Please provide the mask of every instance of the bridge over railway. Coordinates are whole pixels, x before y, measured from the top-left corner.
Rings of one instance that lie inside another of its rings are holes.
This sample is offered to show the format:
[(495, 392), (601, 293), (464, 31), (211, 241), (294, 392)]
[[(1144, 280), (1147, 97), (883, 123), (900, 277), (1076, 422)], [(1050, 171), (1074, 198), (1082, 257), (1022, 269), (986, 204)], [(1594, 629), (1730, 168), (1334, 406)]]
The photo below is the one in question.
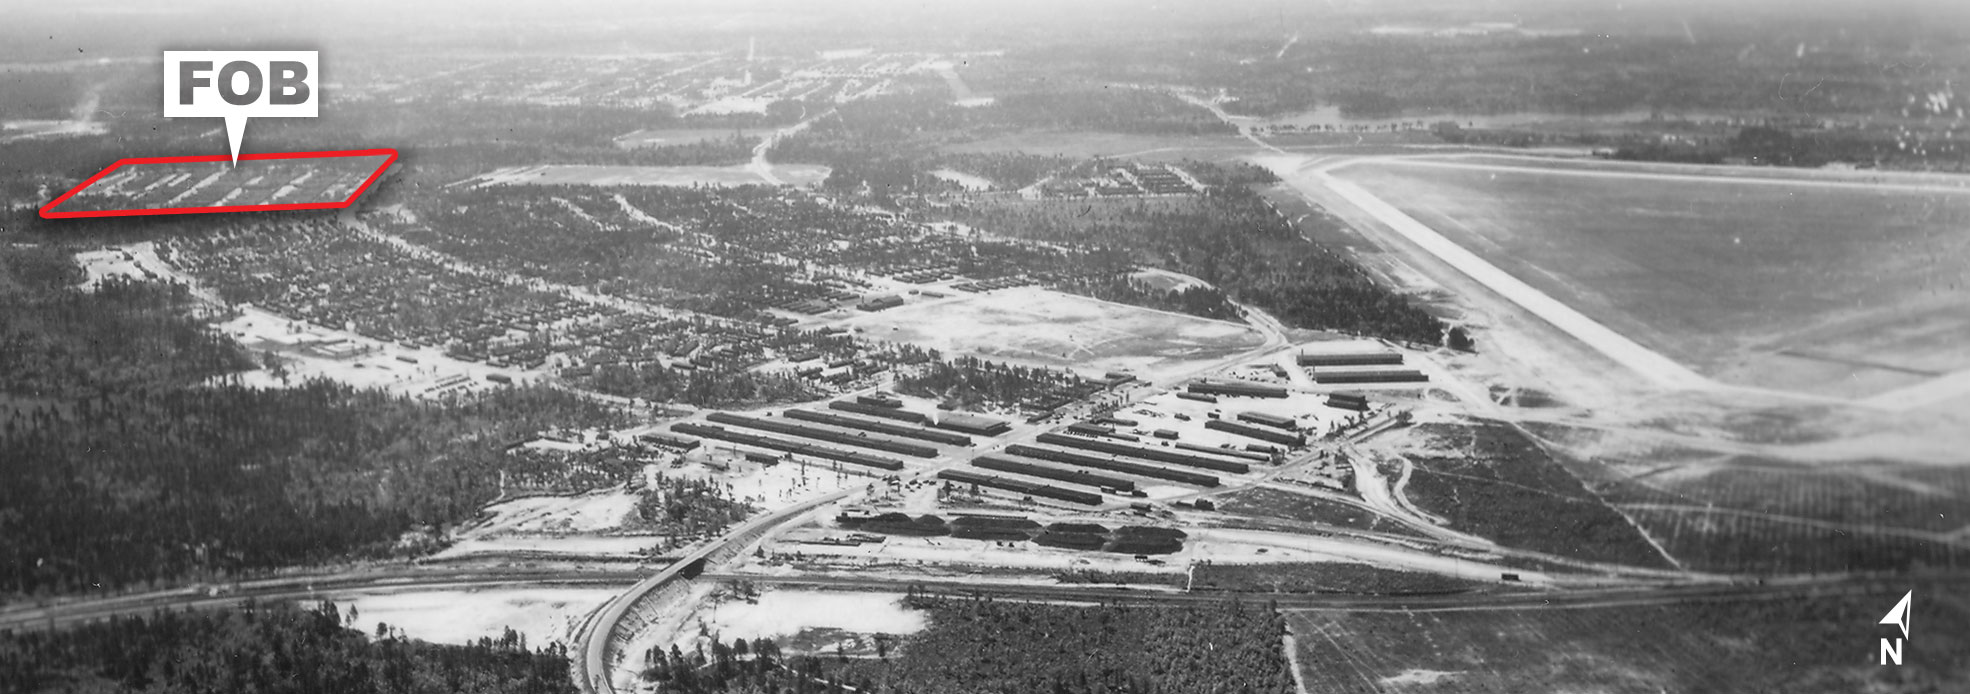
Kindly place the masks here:
[(819, 497), (749, 520), (716, 539), (682, 555), (670, 566), (638, 582), (628, 591), (611, 600), (584, 621), (577, 633), (578, 655), (572, 664), (575, 681), (586, 694), (617, 694), (611, 676), (612, 668), (623, 659), (622, 648), (633, 640), (638, 632), (659, 618), (666, 601), (684, 596), (694, 581), (711, 580), (701, 575), (706, 568), (718, 566), (743, 555), (744, 551), (773, 533), (803, 522), (810, 513), (861, 492), (860, 488), (852, 487)]

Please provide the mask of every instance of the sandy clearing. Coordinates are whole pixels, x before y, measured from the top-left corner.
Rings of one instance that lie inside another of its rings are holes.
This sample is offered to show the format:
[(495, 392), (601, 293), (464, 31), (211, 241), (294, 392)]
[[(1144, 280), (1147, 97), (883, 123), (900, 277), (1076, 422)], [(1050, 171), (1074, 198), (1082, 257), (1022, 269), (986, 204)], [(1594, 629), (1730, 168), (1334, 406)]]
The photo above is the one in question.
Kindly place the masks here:
[(334, 601), (345, 616), (354, 608), (358, 616), (354, 628), (373, 635), (379, 622), (403, 630), (409, 637), (437, 643), (466, 644), (483, 637), (499, 638), (508, 627), (525, 636), (529, 647), (537, 648), (552, 643), (571, 643), (574, 627), (588, 612), (596, 609), (619, 591), (612, 588), (529, 588), (464, 591), (385, 593), (339, 598)]
[(1124, 305), (1032, 287), (1020, 287), (979, 295), (910, 304), (880, 312), (856, 315), (842, 322), (876, 339), (902, 341), (951, 352), (1076, 369), (1130, 371), (1148, 377), (1194, 369), (1262, 345), (1265, 338), (1249, 326)]
[[(258, 308), (242, 308), (238, 317), (214, 326), (252, 352), (269, 352), (280, 356), (285, 377), (264, 369), (216, 377), (214, 381), (237, 379), (248, 386), (273, 388), (290, 387), (318, 377), (360, 387), (375, 387), (406, 395), (436, 399), (494, 387), (485, 377), (501, 373), (515, 383), (528, 383), (538, 377), (531, 372), (493, 367), (451, 358), (438, 348), (414, 348), (281, 316)], [(348, 356), (329, 356), (318, 351), (319, 347), (332, 344), (348, 345)]]
[(560, 554), (584, 556), (635, 558), (663, 543), (665, 538), (655, 536), (517, 535), (460, 540), (430, 558), (436, 560), (451, 560), (475, 555), (525, 553)]
[(493, 504), (482, 510), (490, 517), (467, 532), (468, 537), (481, 538), (506, 533), (591, 533), (620, 528), (636, 507), (641, 495), (626, 490), (615, 489), (575, 496), (544, 496), (526, 497)]
[(709, 614), (700, 616), (700, 622), (710, 631), (729, 641), (732, 637), (769, 638), (789, 636), (811, 628), (832, 628), (859, 633), (909, 634), (917, 632), (928, 625), (924, 615), (902, 606), (903, 594), (888, 593), (805, 590), (771, 590), (761, 594), (756, 604), (737, 602), (712, 605)]
[(1513, 568), (1465, 558), (1441, 556), (1393, 546), (1335, 538), (1252, 530), (1210, 528), (1189, 530), (1190, 537), (1183, 554), (1192, 559), (1205, 559), (1227, 563), (1247, 563), (1325, 561), (1370, 563), (1388, 568), (1419, 570), (1487, 582), (1497, 582), (1502, 573), (1517, 572), (1525, 584), (1551, 585), (1556, 579), (1544, 573)]
[(996, 184), (992, 181), (980, 176), (946, 168), (934, 170), (930, 172), (933, 176), (956, 184), (961, 188), (968, 191), (982, 191), (991, 190)]
[[(76, 253), (74, 258), (84, 271), (85, 277), (80, 287), (83, 291), (93, 292), (100, 281), (112, 277), (122, 277), (137, 280), (144, 280), (143, 274), (146, 268), (133, 254), (131, 259), (125, 259), (124, 255), (127, 251), (123, 248), (107, 248)], [(142, 242), (141, 246), (150, 247), (154, 246), (154, 242)]]

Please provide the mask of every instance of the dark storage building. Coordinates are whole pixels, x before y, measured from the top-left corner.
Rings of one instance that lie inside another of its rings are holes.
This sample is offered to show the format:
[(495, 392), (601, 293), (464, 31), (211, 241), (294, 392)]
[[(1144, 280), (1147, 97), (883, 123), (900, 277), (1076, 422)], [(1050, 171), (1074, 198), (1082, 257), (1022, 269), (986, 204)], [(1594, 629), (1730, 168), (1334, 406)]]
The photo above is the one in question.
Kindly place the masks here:
[(1298, 365), (1307, 367), (1344, 366), (1399, 365), (1404, 363), (1403, 355), (1395, 352), (1340, 353), (1328, 354), (1303, 352), (1297, 356)]
[(1295, 433), (1287, 433), (1276, 430), (1221, 420), (1211, 420), (1206, 422), (1206, 427), (1215, 430), (1224, 431), (1262, 440), (1296, 447), (1304, 445), (1304, 437)]
[(1190, 393), (1252, 397), (1283, 398), (1287, 397), (1287, 390), (1283, 387), (1251, 383), (1216, 381), (1201, 381), (1190, 384), (1187, 389)]
[(1368, 410), (1369, 402), (1365, 396), (1357, 394), (1335, 393), (1329, 395), (1326, 404), (1331, 407), (1356, 411), (1364, 411)]
[(1426, 374), (1414, 369), (1369, 369), (1338, 371), (1328, 371), (1316, 369), (1312, 376), (1317, 383), (1330, 384), (1394, 383), (1415, 382), (1425, 382), (1429, 380)]
[(1280, 416), (1267, 413), (1246, 411), (1238, 413), (1235, 417), (1241, 421), (1292, 431), (1297, 429), (1297, 421), (1293, 418)]
[(683, 451), (690, 451), (699, 448), (702, 444), (701, 440), (689, 437), (671, 435), (658, 432), (640, 434), (637, 438), (642, 441), (651, 444)]
[(946, 413), (939, 416), (937, 421), (932, 426), (977, 435), (994, 436), (1008, 432), (1011, 428), (1010, 423), (1003, 420), (974, 415), (954, 413)]

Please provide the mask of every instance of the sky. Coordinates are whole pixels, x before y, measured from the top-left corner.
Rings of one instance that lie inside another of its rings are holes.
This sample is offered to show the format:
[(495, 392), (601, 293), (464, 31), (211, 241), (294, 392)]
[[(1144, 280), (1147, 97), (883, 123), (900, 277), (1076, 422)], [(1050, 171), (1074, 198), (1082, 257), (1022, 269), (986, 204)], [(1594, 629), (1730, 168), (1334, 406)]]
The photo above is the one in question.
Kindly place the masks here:
[(836, 0), (669, 0), (361, 0), (248, 2), (240, 0), (63, 0), (0, 0), (7, 22), (0, 22), (0, 62), (36, 62), (148, 56), (169, 49), (246, 48), (324, 48), (340, 50), (525, 51), (707, 50), (758, 35), (792, 41), (855, 43), (1039, 40), (1069, 41), (1088, 36), (1147, 36), (1234, 32), (1273, 33), (1351, 29), (1380, 22), (1481, 21), (1620, 26), (1633, 31), (1673, 31), (1685, 23), (1823, 17), (1830, 21), (1890, 22), (1926, 31), (1952, 26), (1970, 30), (1970, 3), (1959, 0), (1331, 0)]

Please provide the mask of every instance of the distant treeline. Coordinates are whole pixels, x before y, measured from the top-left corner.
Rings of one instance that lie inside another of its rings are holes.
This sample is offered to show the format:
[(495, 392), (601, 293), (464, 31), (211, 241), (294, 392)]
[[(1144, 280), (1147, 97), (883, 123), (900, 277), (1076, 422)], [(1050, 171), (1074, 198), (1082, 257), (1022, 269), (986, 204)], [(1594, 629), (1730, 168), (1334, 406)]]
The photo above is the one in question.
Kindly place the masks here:
[[(1205, 36), (1145, 42), (1134, 37), (1066, 42), (1020, 49), (967, 71), (968, 82), (984, 92), (1060, 75), (1108, 81), (1179, 85), (1223, 91), (1232, 98), (1224, 106), (1233, 113), (1268, 116), (1334, 106), (1345, 116), (1365, 118), (1432, 113), (1521, 113), (1598, 114), (1650, 108), (1803, 114), (1898, 115), (1959, 83), (1970, 62), (1960, 21), (1916, 25), (1893, 13), (1835, 19), (1831, 12), (1754, 12), (1756, 21), (1734, 14), (1678, 15), (1678, 30), (1661, 31), (1645, 22), (1608, 21), (1596, 30), (1567, 34), (1522, 34), (1512, 30), (1460, 35), (1388, 35), (1312, 25), (1279, 28), (1277, 33)], [(1307, 36), (1285, 47), (1280, 37), (1299, 31)], [(1561, 26), (1582, 20), (1551, 18)]]
[(1970, 170), (1970, 147), (1958, 139), (1926, 137), (1908, 132), (1822, 131), (1793, 131), (1774, 127), (1756, 126), (1743, 128), (1733, 137), (1695, 143), (1638, 142), (1625, 144), (1613, 150), (1611, 157), (1617, 159), (1715, 164), (1722, 163), (1800, 167), (1818, 167), (1839, 163), (1871, 168), (1959, 171)]

